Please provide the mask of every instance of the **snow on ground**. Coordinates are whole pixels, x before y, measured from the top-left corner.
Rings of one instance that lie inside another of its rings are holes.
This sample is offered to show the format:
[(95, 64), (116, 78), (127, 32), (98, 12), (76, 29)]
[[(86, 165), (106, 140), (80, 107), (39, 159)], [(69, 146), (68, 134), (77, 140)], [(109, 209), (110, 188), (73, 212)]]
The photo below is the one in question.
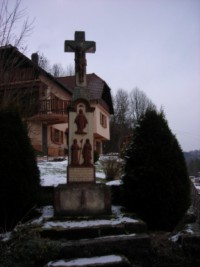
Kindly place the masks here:
[(67, 160), (62, 160), (64, 161), (42, 161), (38, 162), (38, 166), (40, 171), (41, 185), (44, 186), (57, 186), (58, 184), (62, 184), (67, 182), (67, 174), (66, 176), (67, 170), (67, 164), (68, 164)]
[(122, 183), (122, 181), (118, 179), (116, 180), (114, 180), (106, 183), (106, 185), (112, 186), (115, 185), (121, 185)]
[(64, 229), (79, 228), (92, 227), (96, 226), (117, 225), (124, 223), (134, 223), (138, 222), (137, 220), (127, 217), (121, 217), (123, 218), (118, 218), (107, 220), (103, 219), (97, 220), (89, 220), (73, 221), (67, 220), (69, 221), (48, 221), (43, 224), (42, 228), (45, 229), (55, 229), (53, 228), (60, 229)]
[(113, 263), (117, 262), (118, 263), (123, 261), (123, 259), (121, 256), (113, 255), (107, 255), (109, 256), (104, 256), (88, 258), (81, 258), (73, 260), (65, 261), (66, 260), (61, 260), (53, 262), (48, 263), (47, 266), (48, 267), (65, 266), (83, 266), (87, 264), (87, 266), (93, 265), (95, 264), (99, 264)]
[(1, 241), (5, 242), (10, 240), (12, 232), (6, 232), (1, 234), (0, 235), (0, 241)]
[(188, 224), (189, 225), (186, 225), (185, 229), (184, 229), (180, 232), (178, 232), (174, 235), (169, 238), (172, 242), (177, 242), (182, 235), (187, 234), (193, 235), (195, 233), (193, 229), (192, 230), (192, 225)]
[(196, 189), (197, 189), (199, 194), (200, 194), (200, 186), (199, 185), (195, 185)]
[[(67, 180), (67, 170), (68, 160), (66, 159), (61, 161), (45, 160), (38, 161), (38, 165), (40, 172), (41, 185), (44, 186), (56, 186), (59, 184), (66, 184)], [(96, 173), (96, 178), (98, 179), (102, 179), (102, 182), (105, 178), (105, 175), (98, 167)], [(120, 180), (113, 180), (115, 181), (108, 182), (107, 185), (118, 185), (120, 184)]]

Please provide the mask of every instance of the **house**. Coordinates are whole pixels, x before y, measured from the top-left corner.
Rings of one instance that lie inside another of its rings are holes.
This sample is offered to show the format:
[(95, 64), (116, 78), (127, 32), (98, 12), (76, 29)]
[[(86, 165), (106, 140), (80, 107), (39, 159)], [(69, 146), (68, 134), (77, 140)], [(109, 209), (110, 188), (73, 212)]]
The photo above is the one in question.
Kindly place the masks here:
[[(0, 107), (9, 106), (14, 106), (19, 110), (23, 119), (27, 122), (29, 134), (33, 147), (38, 151), (50, 156), (63, 156), (68, 148), (68, 107), (70, 106), (73, 90), (75, 86), (75, 76), (59, 77), (55, 77), (41, 68), (38, 64), (38, 55), (33, 53), (31, 59), (28, 58), (15, 47), (9, 45), (0, 48)], [(106, 82), (94, 74), (87, 74), (87, 83), (90, 93), (90, 105), (95, 108), (94, 115), (94, 148), (98, 153), (102, 153), (103, 143), (110, 138), (109, 117), (113, 112), (113, 107), (110, 89)]]

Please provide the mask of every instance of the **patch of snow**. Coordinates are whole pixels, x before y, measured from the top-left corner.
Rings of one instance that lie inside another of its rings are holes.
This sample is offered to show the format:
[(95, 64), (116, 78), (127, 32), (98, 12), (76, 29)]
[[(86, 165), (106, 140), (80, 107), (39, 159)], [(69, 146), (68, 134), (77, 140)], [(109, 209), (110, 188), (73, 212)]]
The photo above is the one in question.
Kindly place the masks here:
[(119, 154), (117, 153), (109, 153), (111, 154), (104, 155), (100, 155), (99, 159), (100, 163), (101, 161), (114, 160), (118, 160), (119, 158)]
[(103, 220), (95, 220), (69, 221), (51, 221), (45, 222), (43, 226), (42, 227), (43, 229), (62, 228), (66, 229), (75, 228), (79, 228), (92, 227), (97, 226), (116, 225), (124, 223), (135, 223), (139, 221), (126, 217), (125, 217), (121, 219)]
[(53, 206), (44, 206), (40, 208), (39, 211), (41, 212), (41, 216), (40, 217), (35, 219), (31, 221), (31, 224), (37, 225), (41, 224), (44, 220), (44, 219), (51, 218), (54, 216), (54, 211)]
[(98, 178), (105, 179), (106, 177), (105, 178), (105, 173), (101, 172), (96, 172), (96, 178)]
[(194, 234), (194, 231), (191, 229), (186, 229), (185, 232), (189, 234)]
[(200, 193), (200, 186), (195, 184), (194, 183), (196, 190), (197, 188), (199, 195)]
[(168, 238), (173, 242), (176, 243), (179, 239), (180, 235), (181, 237), (181, 232), (176, 233), (178, 234), (171, 236), (173, 237)]
[(62, 160), (64, 161), (44, 161), (38, 162), (38, 166), (40, 171), (40, 175), (41, 185), (44, 186), (56, 186), (59, 184), (65, 184), (67, 181), (67, 169), (68, 161), (66, 160)]
[(173, 242), (177, 242), (178, 241), (180, 236), (186, 234), (194, 234), (194, 231), (192, 230), (190, 225), (188, 225), (187, 228), (180, 232), (179, 232), (175, 235), (170, 238), (171, 241)]
[(116, 218), (117, 217), (120, 218), (118, 217), (123, 217), (123, 213), (121, 212), (122, 208), (122, 206), (112, 205), (112, 214), (114, 214)]
[(6, 232), (2, 234), (0, 234), (0, 241), (1, 241), (5, 242), (10, 240), (11, 238), (11, 236), (12, 232)]
[(194, 232), (190, 223), (189, 225), (188, 223), (187, 227), (184, 232), (188, 234), (194, 234)]
[(54, 261), (56, 262), (51, 262), (47, 264), (47, 267), (65, 266), (82, 266), (87, 264), (87, 266), (88, 266), (96, 264), (102, 264), (111, 263), (120, 262), (124, 259), (120, 256), (116, 255), (107, 255), (109, 256), (104, 256), (88, 258), (81, 258), (73, 260), (68, 261), (64, 260)]
[[(38, 162), (38, 166), (40, 171), (40, 178), (41, 182), (40, 182), (42, 186), (52, 186), (56, 187), (59, 184), (66, 184), (67, 182), (67, 170), (68, 160), (58, 161), (50, 161), (44, 160)], [(102, 171), (97, 171), (96, 174), (96, 178), (105, 179), (105, 173), (101, 172)]]
[(119, 179), (115, 180), (105, 183), (107, 184), (105, 185), (114, 186), (112, 185), (118, 186), (122, 184), (122, 181)]
[(115, 218), (108, 220), (104, 219), (94, 220), (90, 220), (70, 221), (48, 221), (43, 224), (42, 228), (45, 229), (51, 229), (56, 228), (65, 229), (78, 228), (93, 227), (97, 226), (116, 225), (128, 223), (136, 223), (139, 221), (132, 218), (124, 216), (123, 215), (120, 211), (120, 206), (115, 206), (113, 209), (113, 215), (115, 215)]
[(53, 206), (43, 206), (41, 209), (43, 219), (44, 218), (50, 218), (54, 216), (54, 211)]

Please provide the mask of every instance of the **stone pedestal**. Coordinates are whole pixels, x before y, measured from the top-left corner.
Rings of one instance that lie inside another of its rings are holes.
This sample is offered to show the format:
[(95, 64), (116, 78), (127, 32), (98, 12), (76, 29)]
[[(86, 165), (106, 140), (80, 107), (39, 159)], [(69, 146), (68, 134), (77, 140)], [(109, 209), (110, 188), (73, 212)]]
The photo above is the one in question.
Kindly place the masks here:
[(100, 215), (111, 214), (111, 196), (110, 187), (103, 184), (85, 184), (71, 183), (67, 185), (59, 185), (55, 188), (54, 201), (54, 209), (55, 215), (61, 216), (59, 215), (69, 216), (73, 215), (78, 216), (85, 215), (83, 216), (96, 215)]

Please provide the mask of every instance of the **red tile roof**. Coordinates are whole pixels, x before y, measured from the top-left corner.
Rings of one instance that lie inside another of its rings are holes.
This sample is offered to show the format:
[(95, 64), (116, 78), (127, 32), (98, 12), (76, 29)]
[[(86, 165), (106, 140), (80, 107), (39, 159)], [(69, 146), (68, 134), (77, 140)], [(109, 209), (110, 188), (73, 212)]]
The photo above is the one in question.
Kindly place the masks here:
[[(110, 89), (109, 87), (104, 80), (103, 80), (98, 76), (94, 73), (91, 74), (87, 74), (87, 87), (89, 88), (90, 92), (90, 99), (92, 100), (96, 100), (100, 102), (101, 102), (102, 99), (109, 107), (109, 111), (112, 115), (113, 113), (113, 106)], [(64, 77), (57, 77), (58, 81), (61, 83), (73, 92), (73, 90), (75, 86), (75, 76), (68, 76)]]

